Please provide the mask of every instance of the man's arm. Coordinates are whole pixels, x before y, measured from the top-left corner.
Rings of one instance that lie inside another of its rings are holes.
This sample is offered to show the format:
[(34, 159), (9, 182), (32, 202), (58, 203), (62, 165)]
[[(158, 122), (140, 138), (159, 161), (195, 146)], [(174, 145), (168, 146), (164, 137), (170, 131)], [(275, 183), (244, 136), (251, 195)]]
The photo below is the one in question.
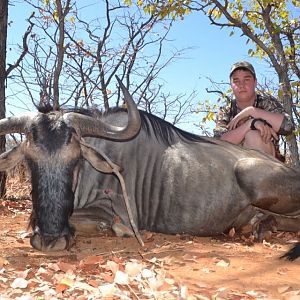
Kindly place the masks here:
[(268, 114), (257, 114), (257, 116), (261, 116), (260, 118), (258, 117), (254, 118), (247, 113), (243, 115), (243, 111), (238, 114), (235, 118), (230, 121), (226, 126), (228, 118), (225, 111), (220, 110), (218, 115), (216, 127), (214, 130), (214, 135), (220, 139), (235, 144), (240, 144), (244, 139), (247, 133), (253, 129), (258, 130), (260, 133), (262, 138), (265, 143), (269, 143), (273, 138), (278, 140), (278, 136), (275, 130), (273, 129), (271, 124), (267, 120), (267, 124), (264, 120), (271, 115), (271, 118), (276, 117), (280, 117), (279, 121), (282, 123), (283, 115), (276, 113), (265, 112)]
[(278, 132), (281, 127), (282, 123), (284, 119), (284, 115), (276, 112), (272, 112), (264, 110), (260, 108), (249, 106), (243, 110), (238, 114), (230, 121), (228, 125), (228, 129), (231, 130), (235, 129), (240, 121), (242, 119), (246, 118), (261, 119), (265, 120), (271, 125), (275, 132)]
[[(273, 130), (277, 133), (281, 135), (287, 135), (291, 134), (294, 129), (294, 125), (291, 117), (287, 114), (282, 105), (277, 99), (270, 95), (263, 95), (265, 96), (258, 95), (259, 103), (259, 107), (249, 107), (245, 109), (246, 111), (243, 110), (239, 116), (240, 118), (244, 118), (245, 116), (255, 118), (260, 118), (265, 120), (272, 125)], [(238, 124), (235, 119), (234, 123)]]
[(228, 129), (228, 125), (230, 121), (232, 113), (231, 108), (231, 106), (227, 105), (229, 106), (221, 107), (219, 109), (216, 121), (216, 126), (213, 131), (214, 131), (214, 137), (218, 138), (218, 139), (227, 141), (234, 144), (240, 144), (243, 140), (247, 132), (250, 130), (251, 122), (250, 120), (240, 120), (237, 127), (235, 129), (231, 130)]
[(233, 129), (226, 132), (220, 136), (220, 140), (228, 141), (229, 142), (235, 144), (240, 144), (243, 140), (244, 139), (247, 132), (251, 130), (251, 124), (252, 120), (250, 119), (234, 129)]

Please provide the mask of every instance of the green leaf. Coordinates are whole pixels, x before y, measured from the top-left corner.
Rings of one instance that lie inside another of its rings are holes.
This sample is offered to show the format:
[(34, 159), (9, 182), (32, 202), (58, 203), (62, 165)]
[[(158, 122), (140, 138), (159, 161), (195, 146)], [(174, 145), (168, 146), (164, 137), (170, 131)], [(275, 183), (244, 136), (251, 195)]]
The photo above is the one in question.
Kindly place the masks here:
[(124, 4), (128, 6), (132, 6), (132, 0), (124, 0)]

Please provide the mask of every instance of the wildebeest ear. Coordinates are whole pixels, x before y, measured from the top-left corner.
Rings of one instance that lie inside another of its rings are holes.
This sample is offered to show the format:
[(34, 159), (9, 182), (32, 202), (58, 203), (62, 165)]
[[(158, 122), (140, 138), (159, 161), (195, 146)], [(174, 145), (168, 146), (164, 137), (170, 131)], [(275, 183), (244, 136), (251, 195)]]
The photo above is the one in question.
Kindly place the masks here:
[(81, 148), (83, 157), (97, 170), (104, 173), (112, 173), (116, 171), (120, 172), (123, 169), (115, 164), (112, 165), (108, 163), (102, 155), (94, 149), (82, 143), (80, 143)]
[(22, 152), (21, 145), (19, 145), (5, 152), (0, 155), (0, 171), (4, 171), (12, 168), (16, 166), (17, 164), (23, 160), (24, 156)]

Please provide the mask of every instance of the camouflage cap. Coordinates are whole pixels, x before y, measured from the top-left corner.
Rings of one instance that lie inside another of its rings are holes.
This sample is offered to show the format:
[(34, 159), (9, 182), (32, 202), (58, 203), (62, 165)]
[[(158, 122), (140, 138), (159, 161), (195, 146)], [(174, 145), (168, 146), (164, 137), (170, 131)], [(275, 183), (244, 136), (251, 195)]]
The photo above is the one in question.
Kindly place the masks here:
[(230, 76), (228, 77), (231, 77), (234, 71), (238, 69), (246, 69), (250, 71), (254, 77), (255, 79), (256, 77), (256, 75), (255, 70), (253, 66), (253, 65), (246, 61), (241, 61), (236, 63), (231, 67)]

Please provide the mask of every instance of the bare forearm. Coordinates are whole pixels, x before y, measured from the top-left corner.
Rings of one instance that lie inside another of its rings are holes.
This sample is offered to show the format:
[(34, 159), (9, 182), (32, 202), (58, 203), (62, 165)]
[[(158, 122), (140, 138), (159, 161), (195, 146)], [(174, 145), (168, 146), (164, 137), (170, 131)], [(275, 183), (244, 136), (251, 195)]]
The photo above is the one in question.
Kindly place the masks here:
[(227, 141), (234, 144), (240, 144), (243, 140), (246, 134), (250, 129), (251, 124), (251, 120), (248, 120), (248, 121), (244, 123), (238, 127), (223, 134), (220, 138), (222, 140)]
[(283, 121), (284, 117), (283, 115), (278, 113), (266, 111), (262, 109), (258, 108), (252, 108), (250, 116), (253, 118), (259, 118), (267, 121), (272, 127), (275, 131), (276, 132), (278, 132)]

